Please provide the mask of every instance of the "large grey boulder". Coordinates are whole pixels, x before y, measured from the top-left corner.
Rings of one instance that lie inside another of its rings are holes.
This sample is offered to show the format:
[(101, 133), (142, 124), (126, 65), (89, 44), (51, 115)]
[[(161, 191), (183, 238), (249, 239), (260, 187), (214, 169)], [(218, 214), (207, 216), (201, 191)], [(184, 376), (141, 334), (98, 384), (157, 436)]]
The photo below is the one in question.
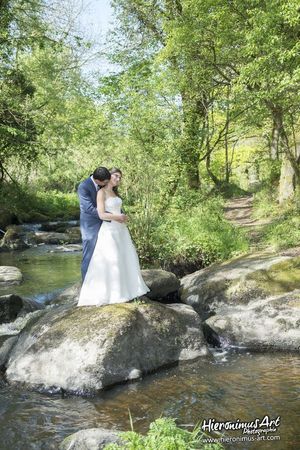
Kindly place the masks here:
[(277, 255), (266, 252), (262, 252), (240, 257), (224, 263), (211, 266), (186, 276), (181, 279), (181, 301), (190, 305), (204, 318), (209, 311), (218, 311), (222, 304), (231, 304), (235, 305), (246, 304), (255, 298), (265, 298), (269, 296), (292, 291), (300, 287), (300, 250), (298, 248), (293, 250), (283, 252)]
[(216, 314), (205, 321), (218, 335), (223, 345), (233, 345), (244, 346), (249, 349), (254, 350), (275, 350), (300, 351), (300, 289), (287, 294), (254, 300), (245, 305), (233, 306), (225, 306), (219, 309)]
[(118, 436), (119, 432), (98, 428), (93, 428), (91, 429), (87, 429), (81, 430), (69, 436), (63, 440), (59, 447), (59, 450), (100, 450), (105, 448), (105, 446), (111, 443), (115, 443), (121, 445), (123, 440)]
[(144, 280), (151, 292), (147, 293), (147, 297), (151, 299), (162, 299), (170, 294), (178, 292), (180, 286), (180, 282), (176, 276), (172, 273), (164, 270), (158, 269), (146, 269), (141, 271)]
[(23, 277), (21, 272), (17, 267), (11, 266), (0, 266), (0, 286), (4, 286), (17, 285), (21, 283)]
[(149, 300), (145, 302), (135, 302), (95, 307), (78, 307), (62, 306), (48, 311), (31, 327), (25, 328), (12, 352), (7, 365), (6, 377), (10, 383), (19, 382), (46, 388), (58, 388), (77, 393), (91, 393), (120, 382), (138, 378), (143, 374), (182, 360), (188, 360), (209, 354), (201, 329), (201, 322), (199, 316), (191, 307), (181, 304), (165, 305)]

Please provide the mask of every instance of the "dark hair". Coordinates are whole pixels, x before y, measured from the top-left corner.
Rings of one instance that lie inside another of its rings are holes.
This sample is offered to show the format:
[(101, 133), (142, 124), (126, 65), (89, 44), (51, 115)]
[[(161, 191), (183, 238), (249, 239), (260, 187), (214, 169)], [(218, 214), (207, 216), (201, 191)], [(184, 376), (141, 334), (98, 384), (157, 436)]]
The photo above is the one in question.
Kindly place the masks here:
[[(111, 175), (117, 173), (119, 173), (122, 177), (122, 171), (118, 168), (114, 167), (109, 170), (110, 174)], [(119, 198), (120, 196), (118, 192), (118, 187), (116, 186), (114, 188), (113, 186), (113, 191)]]
[(96, 180), (102, 181), (102, 182), (106, 180), (110, 180), (111, 176), (110, 172), (107, 168), (103, 167), (99, 167), (95, 169), (93, 173), (93, 178)]

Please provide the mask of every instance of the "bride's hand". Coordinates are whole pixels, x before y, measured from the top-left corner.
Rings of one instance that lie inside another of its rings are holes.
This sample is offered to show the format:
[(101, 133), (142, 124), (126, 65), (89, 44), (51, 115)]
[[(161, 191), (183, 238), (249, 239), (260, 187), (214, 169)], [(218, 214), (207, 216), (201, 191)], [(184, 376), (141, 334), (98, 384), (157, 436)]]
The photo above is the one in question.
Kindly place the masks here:
[(127, 222), (128, 218), (128, 216), (124, 214), (120, 214), (118, 218), (116, 220), (117, 222), (122, 223)]

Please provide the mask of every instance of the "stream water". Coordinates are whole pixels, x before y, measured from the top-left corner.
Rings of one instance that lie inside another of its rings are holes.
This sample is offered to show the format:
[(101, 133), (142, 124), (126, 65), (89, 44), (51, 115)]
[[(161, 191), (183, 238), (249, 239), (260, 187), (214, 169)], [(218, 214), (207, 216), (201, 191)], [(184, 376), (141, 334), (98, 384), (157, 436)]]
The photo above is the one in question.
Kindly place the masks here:
[(42, 302), (49, 300), (60, 290), (73, 283), (80, 280), (80, 272), (81, 252), (66, 252), (56, 251), (56, 246), (46, 245), (42, 245), (37, 247), (15, 252), (0, 253), (0, 265), (15, 266), (19, 268), (23, 275), (23, 282), (18, 286), (0, 287), (0, 295), (11, 293), (17, 294), (21, 296), (33, 298), (37, 301)]
[[(132, 415), (135, 431), (146, 432), (151, 421), (161, 416), (168, 416), (176, 418), (179, 425), (191, 430), (198, 423), (205, 419), (213, 418), (217, 421), (252, 421), (267, 415), (274, 419), (280, 416), (280, 425), (276, 432), (265, 436), (264, 440), (241, 441), (243, 431), (233, 431), (226, 434), (234, 440), (224, 446), (229, 449), (287, 450), (300, 448), (300, 432), (299, 427), (300, 405), (299, 401), (300, 359), (298, 355), (277, 353), (269, 354), (252, 353), (232, 349), (225, 351), (214, 351), (214, 360), (210, 361), (199, 360), (183, 363), (147, 376), (138, 381), (116, 386), (91, 398), (43, 394), (10, 387), (0, 378), (0, 449), (10, 450), (29, 449), (57, 449), (63, 438), (80, 429), (98, 427), (121, 430), (126, 430), (130, 428), (128, 409)], [(51, 298), (55, 292), (79, 279), (80, 253), (55, 253), (51, 247), (42, 246), (20, 252), (4, 253), (0, 254), (0, 265), (14, 265), (20, 268), (24, 275), (24, 284), (0, 290), (0, 295), (7, 293), (17, 293), (24, 296), (32, 297), (41, 302)]]

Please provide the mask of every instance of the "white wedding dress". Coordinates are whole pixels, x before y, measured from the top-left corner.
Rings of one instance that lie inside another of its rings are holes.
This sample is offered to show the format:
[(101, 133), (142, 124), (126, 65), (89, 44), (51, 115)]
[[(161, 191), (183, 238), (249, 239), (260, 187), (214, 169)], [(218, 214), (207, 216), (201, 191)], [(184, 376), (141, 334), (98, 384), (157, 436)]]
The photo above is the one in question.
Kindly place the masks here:
[[(81, 290), (79, 300), (77, 306), (96, 305), (101, 305), (125, 302), (142, 295), (148, 292), (149, 290), (141, 275), (138, 257), (130, 236), (127, 226), (115, 221), (107, 222), (103, 221), (99, 231), (96, 245)], [(120, 214), (121, 210), (122, 200), (118, 197), (108, 197), (105, 201), (105, 211), (115, 214)]]

